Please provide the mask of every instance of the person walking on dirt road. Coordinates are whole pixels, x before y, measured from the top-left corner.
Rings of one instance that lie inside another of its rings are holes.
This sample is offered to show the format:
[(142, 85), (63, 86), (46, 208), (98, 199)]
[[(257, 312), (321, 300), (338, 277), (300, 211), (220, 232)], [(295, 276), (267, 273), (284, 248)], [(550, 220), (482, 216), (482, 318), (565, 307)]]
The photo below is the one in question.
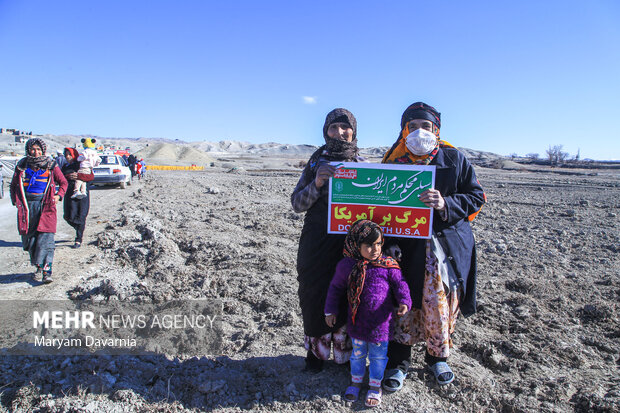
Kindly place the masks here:
[[(43, 283), (52, 283), (52, 268), (55, 246), (54, 238), (57, 225), (57, 214), (56, 205), (65, 195), (67, 188), (67, 181), (53, 159), (46, 155), (46, 143), (40, 138), (31, 138), (25, 143), (26, 156), (17, 163), (10, 188), (11, 203), (17, 207), (17, 221), (19, 233), (22, 237), (22, 245), (24, 250), (29, 252), (31, 264), (35, 266), (34, 280), (41, 275)], [(60, 186), (56, 193), (56, 185)]]
[[(63, 217), (66, 222), (76, 230), (73, 248), (80, 248), (83, 241), (83, 237), (86, 221), (90, 206), (90, 190), (86, 184), (85, 197), (79, 198), (65, 197), (63, 204)], [(68, 192), (72, 194), (77, 180), (85, 182), (90, 182), (95, 178), (91, 168), (90, 174), (79, 173), (80, 163), (78, 160), (78, 151), (74, 148), (66, 147), (64, 151), (65, 165), (61, 170), (68, 182)]]

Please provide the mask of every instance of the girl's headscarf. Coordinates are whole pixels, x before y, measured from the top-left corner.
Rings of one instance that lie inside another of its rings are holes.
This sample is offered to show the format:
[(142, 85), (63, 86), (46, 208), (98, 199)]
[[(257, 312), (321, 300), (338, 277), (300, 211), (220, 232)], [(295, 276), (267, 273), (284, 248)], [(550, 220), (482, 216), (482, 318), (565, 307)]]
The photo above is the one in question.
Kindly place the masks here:
[(361, 254), (360, 250), (362, 242), (374, 229), (378, 229), (383, 238), (383, 234), (379, 225), (369, 220), (359, 220), (352, 224), (345, 239), (343, 255), (354, 259), (357, 261), (349, 274), (347, 295), (349, 304), (351, 311), (352, 323), (355, 324), (355, 317), (359, 307), (361, 294), (363, 290), (367, 267), (370, 262), (375, 266), (385, 268), (399, 268), (398, 263), (392, 258), (381, 255), (377, 260), (371, 261), (364, 258)]
[[(353, 114), (345, 108), (336, 108), (327, 114), (323, 128), (323, 136), (326, 143), (320, 147), (312, 154), (305, 169), (314, 169), (317, 165), (317, 161), (321, 155), (332, 161), (353, 161), (357, 158), (359, 151), (357, 144), (357, 123)], [(337, 122), (347, 123), (353, 130), (353, 140), (350, 142), (345, 142), (338, 139), (332, 139), (327, 135), (327, 131), (330, 125)]]
[[(25, 146), (26, 158), (26, 167), (33, 169), (50, 169), (54, 162), (51, 158), (46, 155), (47, 146), (43, 140), (39, 138), (31, 138), (26, 142)], [(42, 151), (42, 155), (38, 157), (31, 156), (30, 151), (33, 145), (39, 145)]]
[[(383, 157), (382, 163), (413, 164), (417, 164), (428, 165), (436, 155), (440, 147), (455, 147), (449, 143), (440, 139), (441, 115), (435, 108), (422, 102), (415, 102), (406, 109), (401, 118), (401, 131), (398, 136), (397, 140), (388, 152)], [(437, 145), (429, 154), (419, 156), (410, 152), (406, 145), (406, 139), (410, 132), (408, 126), (409, 120), (420, 119), (431, 121), (433, 125), (433, 132), (437, 138)]]

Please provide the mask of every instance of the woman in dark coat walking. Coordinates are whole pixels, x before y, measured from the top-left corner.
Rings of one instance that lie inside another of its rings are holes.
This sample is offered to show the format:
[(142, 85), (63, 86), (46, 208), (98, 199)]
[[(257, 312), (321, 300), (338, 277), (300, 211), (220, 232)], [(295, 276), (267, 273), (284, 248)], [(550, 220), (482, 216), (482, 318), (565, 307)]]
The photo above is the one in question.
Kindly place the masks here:
[(299, 285), (298, 292), (302, 314), (307, 354), (306, 361), (306, 371), (321, 371), (324, 360), (329, 360), (333, 345), (334, 359), (336, 363), (343, 364), (348, 361), (351, 353), (351, 342), (346, 333), (346, 300), (343, 301), (343, 307), (334, 326), (330, 327), (325, 323), (324, 308), (327, 292), (337, 264), (342, 258), (345, 235), (327, 234), (328, 192), (328, 181), (334, 174), (336, 168), (328, 163), (334, 161), (362, 161), (358, 154), (356, 133), (357, 129), (356, 118), (347, 109), (337, 108), (328, 113), (323, 128), (323, 136), (326, 142), (310, 158), (291, 197), (292, 206), (296, 213), (306, 212), (297, 255), (297, 268)]
[[(64, 212), (63, 217), (67, 223), (75, 229), (76, 233), (73, 248), (79, 248), (83, 241), (83, 235), (87, 216), (89, 212), (90, 202), (90, 192), (87, 184), (85, 197), (79, 198), (65, 197), (63, 207)], [(91, 169), (90, 174), (77, 173), (80, 168), (80, 164), (77, 159), (79, 154), (75, 148), (66, 147), (64, 151), (64, 156), (67, 161), (61, 170), (68, 182), (68, 192), (73, 193), (76, 179), (86, 182), (90, 182), (95, 178)]]
[(486, 199), (472, 166), (464, 155), (446, 141), (440, 140), (439, 133), (441, 124), (440, 113), (432, 107), (421, 102), (416, 102), (407, 108), (401, 119), (401, 131), (396, 142), (383, 158), (383, 163), (432, 165), (436, 167), (435, 188), (423, 192), (419, 199), (434, 210), (432, 236), (430, 240), (401, 238), (391, 240), (392, 248), (387, 244), (386, 249), (396, 256), (402, 253), (401, 266), (403, 276), (409, 285), (412, 297), (412, 310), (403, 316), (394, 319), (394, 336), (388, 347), (388, 363), (383, 385), (386, 390), (395, 391), (401, 388), (411, 360), (411, 346), (418, 342), (426, 342), (426, 363), (439, 385), (449, 384), (455, 377), (447, 362), (452, 343), (451, 338), (459, 311), (465, 316), (473, 314), (476, 308), (476, 260), (475, 243), (470, 222), (483, 205)]

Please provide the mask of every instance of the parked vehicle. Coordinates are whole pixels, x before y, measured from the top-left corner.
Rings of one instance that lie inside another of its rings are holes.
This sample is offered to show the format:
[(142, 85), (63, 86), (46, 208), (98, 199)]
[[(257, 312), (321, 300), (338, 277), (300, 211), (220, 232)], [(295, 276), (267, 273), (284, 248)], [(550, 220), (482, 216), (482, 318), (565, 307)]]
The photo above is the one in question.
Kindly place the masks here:
[(132, 174), (124, 159), (120, 155), (105, 153), (107, 154), (100, 154), (101, 162), (99, 166), (93, 168), (94, 178), (92, 182), (93, 185), (119, 185), (121, 189), (125, 189), (127, 185), (131, 185), (131, 180)]

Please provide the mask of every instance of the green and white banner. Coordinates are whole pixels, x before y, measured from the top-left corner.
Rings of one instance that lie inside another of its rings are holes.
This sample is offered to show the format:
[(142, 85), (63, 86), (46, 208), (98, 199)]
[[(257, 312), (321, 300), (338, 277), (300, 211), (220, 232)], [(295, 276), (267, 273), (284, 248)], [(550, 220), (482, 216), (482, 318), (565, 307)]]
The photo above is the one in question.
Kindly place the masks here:
[(419, 200), (420, 194), (426, 190), (434, 188), (436, 166), (379, 164), (344, 162), (331, 162), (339, 168), (329, 182), (328, 233), (346, 233), (350, 225), (358, 219), (369, 219), (381, 226), (386, 236), (417, 238), (430, 238), (433, 217), (432, 210)]

